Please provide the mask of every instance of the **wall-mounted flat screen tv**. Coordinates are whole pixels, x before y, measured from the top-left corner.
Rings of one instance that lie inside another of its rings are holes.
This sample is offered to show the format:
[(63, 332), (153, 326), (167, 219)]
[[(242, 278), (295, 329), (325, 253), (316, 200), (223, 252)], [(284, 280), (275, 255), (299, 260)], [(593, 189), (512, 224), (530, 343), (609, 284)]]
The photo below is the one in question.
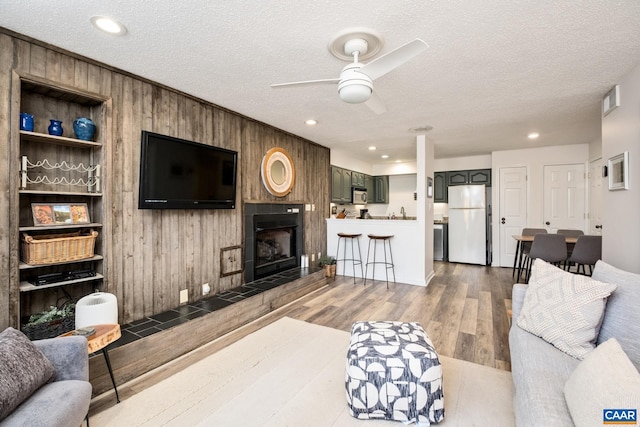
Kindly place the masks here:
[(237, 152), (230, 150), (185, 140), (142, 130), (139, 197), (138, 208), (143, 209), (234, 209), (236, 196)]

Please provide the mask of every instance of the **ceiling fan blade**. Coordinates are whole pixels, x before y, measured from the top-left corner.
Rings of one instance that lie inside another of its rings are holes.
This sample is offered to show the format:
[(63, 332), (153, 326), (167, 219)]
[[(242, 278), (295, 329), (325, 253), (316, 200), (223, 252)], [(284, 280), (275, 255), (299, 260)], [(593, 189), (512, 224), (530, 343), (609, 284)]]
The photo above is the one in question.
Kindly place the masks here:
[(374, 80), (393, 70), (419, 54), (429, 47), (427, 43), (420, 39), (416, 39), (396, 49), (371, 61), (367, 64), (361, 67), (358, 71), (365, 74)]
[(317, 85), (324, 84), (336, 84), (340, 81), (339, 77), (334, 79), (325, 79), (293, 82), (277, 84), (272, 84), (271, 87), (274, 88), (301, 86)]
[(386, 107), (381, 98), (377, 96), (375, 91), (365, 103), (365, 105), (369, 108), (376, 114), (382, 114), (386, 112), (387, 111)]

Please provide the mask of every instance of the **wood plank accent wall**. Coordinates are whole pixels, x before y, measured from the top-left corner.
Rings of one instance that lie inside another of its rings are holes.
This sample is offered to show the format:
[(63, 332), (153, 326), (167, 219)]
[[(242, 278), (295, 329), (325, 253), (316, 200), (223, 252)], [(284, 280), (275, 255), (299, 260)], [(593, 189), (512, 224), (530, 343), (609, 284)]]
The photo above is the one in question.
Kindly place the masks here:
[[(106, 134), (103, 156), (103, 255), (104, 291), (114, 293), (118, 299), (120, 323), (126, 323), (179, 306), (179, 290), (188, 288), (190, 302), (201, 298), (201, 284), (209, 282), (214, 293), (241, 285), (243, 274), (220, 277), (220, 248), (243, 244), (243, 203), (301, 203), (314, 206), (316, 210), (304, 211), (304, 253), (326, 253), (326, 219), (329, 211), (329, 149), (215, 105), (166, 87), (10, 32), (0, 27), (0, 180), (0, 331), (8, 326), (18, 327), (20, 304), (18, 262), (18, 194), (17, 181), (19, 148), (18, 129), (20, 108), (19, 91), (12, 83), (12, 74), (36, 76), (52, 82), (99, 94), (108, 99), (105, 128), (98, 130)], [(238, 189), (236, 210), (141, 210), (137, 209), (141, 129), (239, 151)], [(290, 153), (296, 170), (296, 181), (292, 192), (283, 199), (270, 195), (262, 184), (259, 168), (263, 156), (271, 147), (282, 147)], [(61, 291), (36, 291), (52, 293), (49, 300), (55, 302)], [(48, 121), (48, 117), (36, 117), (36, 121)]]

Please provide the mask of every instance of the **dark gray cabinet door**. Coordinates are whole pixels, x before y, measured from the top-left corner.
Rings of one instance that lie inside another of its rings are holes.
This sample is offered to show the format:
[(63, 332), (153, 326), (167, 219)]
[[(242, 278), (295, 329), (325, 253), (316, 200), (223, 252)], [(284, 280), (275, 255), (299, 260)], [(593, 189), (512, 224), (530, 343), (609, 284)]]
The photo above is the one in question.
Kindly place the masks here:
[(469, 171), (450, 171), (446, 173), (447, 175), (447, 184), (448, 186), (468, 184), (469, 180)]
[(336, 203), (340, 203), (342, 200), (342, 191), (343, 169), (337, 167), (331, 166), (331, 202)]
[(447, 183), (446, 176), (446, 172), (435, 172), (434, 177), (434, 203), (446, 203), (448, 198)]
[(468, 171), (469, 173), (469, 184), (484, 184), (487, 186), (491, 186), (491, 169), (482, 169), (480, 170), (472, 170)]
[(373, 176), (374, 184), (374, 197), (372, 203), (389, 203), (389, 177), (385, 175), (385, 176)]

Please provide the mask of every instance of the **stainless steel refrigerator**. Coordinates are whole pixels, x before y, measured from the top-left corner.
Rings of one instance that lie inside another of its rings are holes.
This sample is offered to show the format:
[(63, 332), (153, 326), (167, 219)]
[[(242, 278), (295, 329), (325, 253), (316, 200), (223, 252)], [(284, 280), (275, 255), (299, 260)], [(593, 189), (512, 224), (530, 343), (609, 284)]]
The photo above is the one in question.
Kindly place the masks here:
[(487, 261), (486, 252), (486, 218), (485, 185), (480, 185), (448, 186), (448, 204), (449, 224), (448, 228), (449, 240), (449, 262), (456, 262), (485, 265)]

